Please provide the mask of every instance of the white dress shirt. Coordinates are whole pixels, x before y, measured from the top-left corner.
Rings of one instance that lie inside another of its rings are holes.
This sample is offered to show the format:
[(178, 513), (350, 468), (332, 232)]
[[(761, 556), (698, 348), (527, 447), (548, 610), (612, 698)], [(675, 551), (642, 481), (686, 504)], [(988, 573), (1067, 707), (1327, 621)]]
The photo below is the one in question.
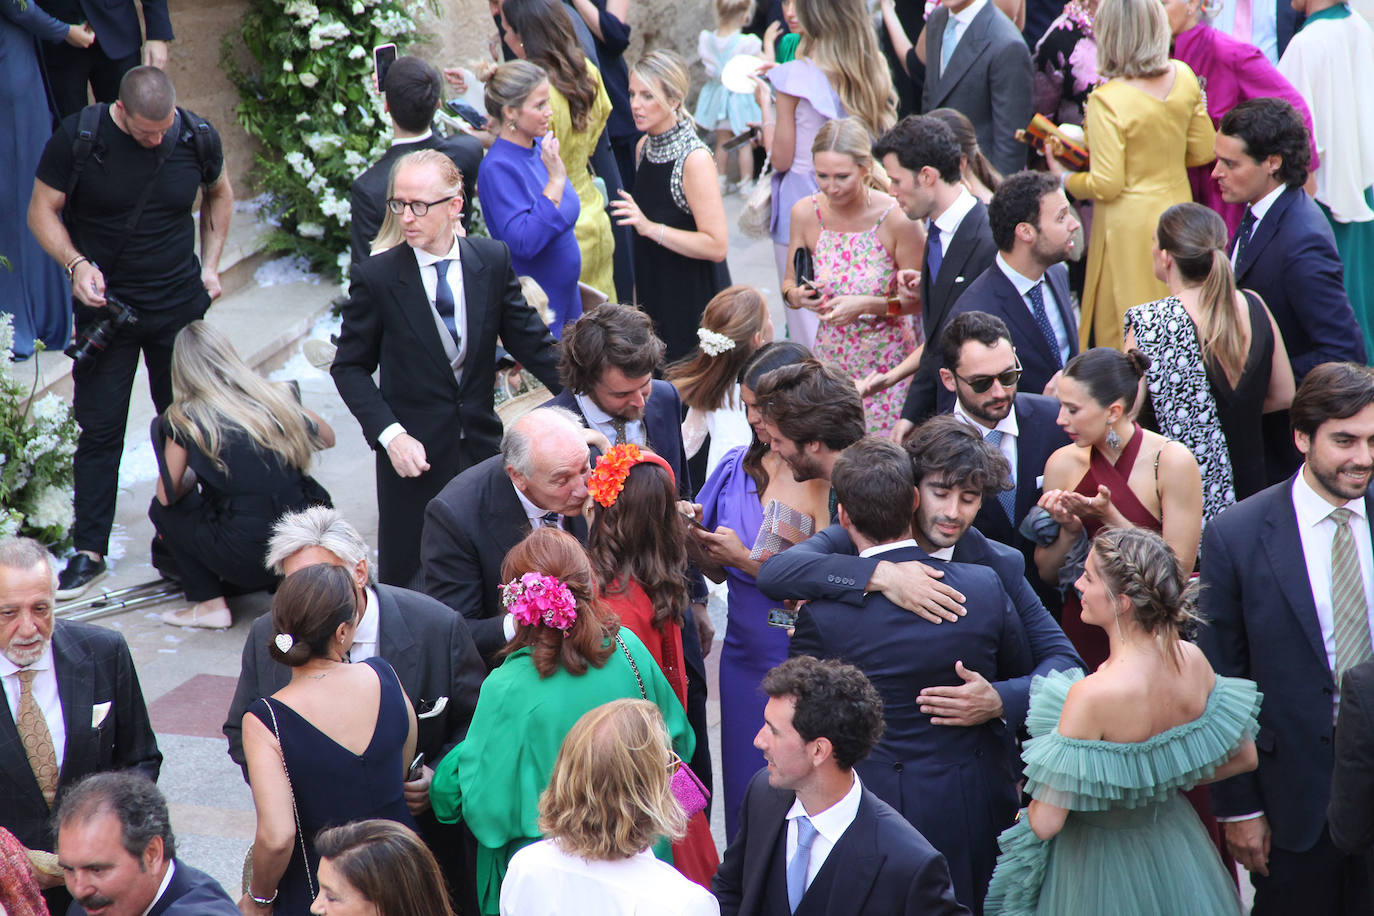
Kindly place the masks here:
[(359, 663), (378, 654), (379, 634), (379, 606), (375, 589), (369, 586), (365, 591), (366, 603), (364, 613), (355, 631), (353, 643), (349, 651), (350, 662)]
[(1029, 315), (1034, 319), (1034, 310), (1028, 295), (1031, 289), (1039, 283), (1041, 289), (1043, 302), (1048, 320), (1055, 334), (1058, 345), (1061, 365), (1065, 365), (1069, 359), (1070, 347), (1068, 332), (1063, 319), (1059, 304), (1046, 275), (1038, 279), (1029, 278), (1012, 268), (999, 251), (995, 258), (995, 262), (999, 269), (1014, 286), (1023, 302)]
[(1001, 453), (1009, 462), (1013, 484), (1015, 484), (1018, 455), (1017, 447), (1019, 432), (1014, 406), (1003, 419), (990, 429), (964, 411), (963, 403), (956, 398), (953, 415), (978, 431), (985, 440), (991, 432), (997, 431), (1003, 434), (998, 447)]
[(912, 538), (908, 538), (899, 541), (877, 544), (864, 549), (859, 554), (861, 558), (867, 558), (893, 550), (911, 547), (919, 547), (918, 543)]
[[(1251, 229), (1251, 238), (1253, 238), (1268, 211), (1286, 189), (1286, 185), (1281, 184), (1249, 207), (1249, 211), (1255, 216), (1255, 221)], [(1234, 270), (1240, 249), (1239, 239), (1231, 254), (1231, 263)]]
[(142, 916), (148, 916), (165, 893), (172, 880), (176, 866), (175, 859), (168, 861), (168, 866), (157, 892), (149, 906), (143, 911)]
[[(26, 668), (37, 672), (31, 686), (33, 696), (46, 721), (52, 739), (56, 759), (60, 767), (64, 759), (65, 743), (65, 723), (50, 640), (39, 659)], [(0, 654), (0, 681), (3, 685), (12, 721), (17, 722), (21, 688), (19, 673), (22, 669), (14, 664), (7, 656)]]
[(418, 143), (428, 139), (432, 136), (432, 130), (427, 128), (423, 133), (413, 136), (401, 137), (393, 136), (390, 144), (392, 147)]
[(588, 861), (564, 852), (555, 839), (544, 839), (515, 852), (500, 890), (500, 913), (504, 916), (556, 913), (560, 916), (638, 916), (651, 913), (660, 916), (717, 916), (720, 907), (709, 891), (686, 878), (671, 866), (659, 860), (647, 849), (627, 859)]
[[(603, 410), (586, 394), (575, 394), (575, 400), (587, 420), (595, 429), (604, 434), (613, 446), (616, 442), (616, 433), (612, 416)], [(646, 434), (643, 419), (626, 422), (626, 430), (625, 437), (627, 442), (646, 447)]]
[(978, 201), (961, 183), (958, 196), (945, 210), (927, 223), (933, 223), (940, 231), (940, 239), (942, 256), (948, 256), (950, 242), (963, 220)]
[[(467, 345), (465, 295), (458, 238), (455, 236), (452, 246), (444, 256), (437, 256), (418, 248), (411, 249), (416, 259), (425, 294), (440, 341), (455, 377), (460, 381)], [(441, 260), (452, 261), (445, 275), (453, 296), (455, 325), (459, 338), (457, 344), (438, 313), (435, 302), (438, 279), (437, 271), (434, 265)], [(378, 435), (378, 441), (385, 450), (395, 438), (406, 431), (400, 423), (392, 423)]]
[[(809, 888), (829, 854), (856, 817), (861, 798), (862, 785), (857, 771), (852, 771), (853, 783), (849, 791), (836, 803), (823, 811), (813, 814), (807, 812), (799, 798), (795, 800), (787, 815), (786, 861), (790, 864), (798, 848), (798, 830), (796, 819), (806, 815), (817, 832), (811, 848), (805, 885)], [(883, 545), (895, 548), (895, 545)]]

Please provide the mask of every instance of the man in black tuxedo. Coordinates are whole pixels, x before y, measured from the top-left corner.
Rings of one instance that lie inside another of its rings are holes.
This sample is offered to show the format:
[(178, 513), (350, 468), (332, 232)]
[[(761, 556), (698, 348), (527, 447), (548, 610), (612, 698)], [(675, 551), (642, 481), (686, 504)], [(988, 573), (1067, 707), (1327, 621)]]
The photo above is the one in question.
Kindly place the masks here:
[(58, 856), (75, 901), (66, 916), (86, 916), (90, 911), (149, 916), (237, 916), (241, 911), (215, 879), (176, 857), (176, 845), (166, 801), (152, 781), (137, 772), (93, 774), (81, 780), (66, 794), (55, 818), (58, 824)]
[(919, 503), (920, 491), (914, 491), (911, 460), (900, 445), (870, 436), (847, 448), (835, 464), (832, 479), (838, 497), (840, 523), (863, 557), (881, 556), (895, 563), (913, 560), (940, 564), (947, 583), (964, 593), (970, 613), (955, 625), (937, 625), (893, 604), (880, 593), (869, 594), (860, 606), (828, 600), (808, 601), (799, 612), (788, 654), (837, 659), (860, 668), (883, 696), (885, 727), (881, 740), (856, 767), (866, 786), (910, 821), (948, 861), (956, 898), (976, 914), (982, 912), (982, 903), (998, 854), (996, 837), (1014, 821), (1020, 800), (1016, 785), (1020, 768), (1013, 732), (1000, 717), (969, 728), (941, 728), (919, 711), (917, 693), (926, 686), (960, 687), (967, 672), (978, 672), (988, 682), (1030, 675), (1031, 665), (1023, 627), (997, 574), (985, 566), (933, 560), (912, 536), (913, 499)]
[[(476, 896), (470, 868), (462, 867), (461, 831), (439, 823), (429, 811), (428, 789), (434, 765), (465, 736), (486, 671), (463, 618), (428, 596), (402, 588), (372, 583), (367, 557), (369, 549), (361, 535), (335, 509), (317, 506), (284, 515), (276, 522), (267, 553), (267, 566), (282, 577), (314, 564), (338, 565), (351, 571), (366, 600), (349, 657), (355, 664), (375, 655), (390, 663), (417, 716), (417, 751), (424, 753), (426, 762), (419, 777), (405, 784), (405, 799), (428, 845), (433, 849), (457, 900), (466, 889)], [(256, 699), (272, 695), (290, 682), (290, 669), (270, 657), (268, 649), (274, 632), (270, 612), (254, 620), (242, 652), (241, 668), (235, 694), (222, 730), (229, 742), (229, 755), (248, 777), (242, 742), (243, 715)]]
[[(381, 227), (386, 210), (388, 180), (395, 162), (407, 153), (423, 149), (437, 149), (451, 158), (462, 174), (463, 201), (470, 202), (476, 199), (476, 178), (483, 154), (481, 143), (476, 138), (461, 132), (446, 138), (435, 135), (431, 129), (435, 113), (443, 99), (443, 86), (439, 71), (418, 57), (402, 56), (391, 65), (383, 87), (386, 109), (391, 118), (393, 138), (390, 147), (376, 163), (357, 176), (350, 189), (352, 270), (371, 255), (371, 245)], [(469, 228), (471, 203), (462, 210), (460, 222), (465, 232)]]
[[(1058, 182), (1046, 172), (1022, 171), (1003, 180), (987, 209), (992, 235), (999, 251), (992, 264), (973, 282), (950, 311), (950, 320), (965, 312), (982, 311), (1000, 318), (1007, 326), (1022, 369), (1020, 388), (1053, 397), (1063, 366), (1079, 352), (1078, 321), (1068, 287), (1068, 271), (1063, 262), (1072, 250), (1074, 234), (1081, 224)], [(955, 393), (942, 385), (937, 402), (941, 413), (953, 409)]]
[[(419, 569), (421, 521), (426, 504), (459, 472), (496, 453), (502, 426), (493, 406), (496, 340), (554, 392), (560, 390), (555, 341), (535, 311), (524, 302), (507, 247), (496, 240), (458, 237), (459, 221), (464, 204), (461, 176), (450, 158), (438, 150), (422, 150), (402, 156), (394, 170), (394, 195), (387, 206), (397, 213), (406, 242), (364, 261), (354, 273), (331, 373), (339, 392), (375, 450), (379, 520), (379, 579), (388, 584), (409, 586)], [(380, 385), (371, 377), (380, 367)]]
[(988, 538), (1021, 551), (1026, 561), (1026, 577), (1051, 614), (1058, 619), (1062, 601), (1059, 590), (1042, 581), (1034, 562), (1035, 543), (1020, 532), (1019, 525), (1041, 496), (1041, 481), (1047, 459), (1056, 449), (1069, 444), (1069, 439), (1056, 422), (1059, 406), (1055, 399), (1018, 391), (1022, 368), (1006, 324), (994, 315), (976, 311), (960, 313), (950, 322), (939, 340), (942, 364), (940, 375), (945, 389), (956, 394), (952, 414), (967, 423), (1005, 457), (1011, 470), (1009, 489), (998, 492), (995, 499), (985, 499), (972, 524)]
[[(94, 625), (54, 619), (57, 572), (45, 548), (29, 538), (0, 539), (0, 679), (7, 702), (0, 705), (0, 826), (10, 831), (28, 850), (53, 851), (52, 810), (73, 783), (91, 773), (131, 768), (156, 781), (162, 762), (127, 642), (120, 633)], [(54, 912), (64, 912), (70, 898), (53, 876), (35, 873)]]
[[(892, 192), (910, 219), (923, 221), (928, 235), (921, 271), (901, 270), (897, 276), (897, 296), (906, 303), (919, 299), (926, 342), (937, 342), (954, 303), (973, 280), (992, 264), (996, 251), (984, 206), (961, 184), (961, 148), (950, 127), (935, 118), (911, 116), (904, 119), (875, 142), (873, 152), (891, 178)], [(938, 369), (933, 360), (922, 359), (911, 381), (901, 418), (892, 431), (894, 440), (900, 442), (913, 427), (937, 412)]]
[(1327, 363), (1312, 369), (1299, 387), (1290, 410), (1294, 440), (1305, 461), (1293, 478), (1265, 489), (1220, 513), (1204, 530), (1199, 613), (1205, 621), (1197, 641), (1218, 674), (1253, 679), (1264, 696), (1256, 739), (1258, 769), (1211, 785), (1212, 807), (1235, 859), (1252, 873), (1256, 915), (1303, 913), (1313, 916), (1352, 916), (1374, 912), (1374, 878), (1363, 859), (1334, 845), (1327, 811), (1332, 801), (1333, 723), (1345, 699), (1337, 693), (1341, 674), (1373, 658), (1374, 592), (1370, 520), (1374, 513), (1374, 371), (1351, 363)]
[(750, 781), (740, 812), (739, 829), (711, 883), (723, 916), (808, 916), (812, 914), (951, 916), (969, 912), (955, 900), (945, 859), (897, 812), (864, 785), (853, 767), (875, 746), (884, 728), (883, 699), (859, 670), (851, 665), (804, 656), (790, 659), (766, 674), (761, 686), (768, 695), (763, 724), (754, 742), (769, 764)]
[(590, 451), (579, 419), (564, 409), (544, 406), (521, 416), (507, 431), (498, 454), (460, 473), (431, 501), (425, 510), (422, 549), (424, 591), (465, 618), (479, 653), (493, 667), (496, 654), (514, 634), (514, 622), (502, 608), (499, 598), (501, 567), (507, 552), (538, 526), (562, 527), (585, 543), (588, 528), (582, 513), (588, 498), (586, 482), (590, 472)]
[[(1298, 384), (1318, 364), (1333, 361), (1366, 362), (1364, 339), (1345, 290), (1343, 266), (1328, 219), (1304, 189), (1310, 162), (1309, 135), (1299, 113), (1287, 102), (1273, 97), (1243, 101), (1223, 117), (1215, 143), (1217, 159), (1212, 173), (1228, 203), (1245, 203), (1246, 211), (1229, 248), (1237, 285), (1255, 291), (1268, 307), (1281, 334)], [(1266, 474), (1271, 485), (1290, 477), (1302, 460), (1293, 448), (1287, 411), (1275, 411), (1264, 416)]]
[[(912, 529), (917, 545), (933, 559), (986, 566), (995, 571), (1021, 622), (1035, 667), (1032, 674), (991, 682), (976, 671), (962, 672), (963, 685), (931, 687), (921, 690), (921, 712), (932, 716), (933, 725), (974, 727), (999, 718), (1013, 731), (1023, 723), (1028, 707), (1031, 675), (1083, 666), (1069, 641), (1026, 581), (1023, 558), (1015, 549), (987, 539), (971, 526), (981, 506), (1003, 489), (1008, 474), (1006, 461), (963, 421), (946, 416), (927, 420), (906, 443), (918, 496)], [(945, 575), (937, 563), (862, 557), (844, 528), (833, 524), (807, 540), (764, 561), (756, 579), (760, 590), (774, 599), (824, 599), (861, 607), (869, 593), (876, 593), (930, 621), (943, 620), (957, 627), (964, 614), (964, 593), (940, 581)]]
[(1346, 853), (1364, 856), (1368, 873), (1374, 874), (1374, 661), (1367, 661), (1351, 668), (1342, 680), (1340, 706), (1335, 735), (1335, 767), (1333, 772), (1331, 798), (1328, 808), (1328, 821), (1333, 843)]
[(57, 106), (59, 120), (77, 112), (87, 105), (89, 87), (98, 103), (113, 103), (118, 96), (120, 82), (126, 72), (141, 64), (166, 70), (168, 61), (168, 44), (174, 37), (166, 0), (139, 0), (146, 39), (135, 0), (38, 0), (38, 6), (59, 20), (69, 23), (87, 23), (96, 36), (96, 42), (88, 48), (78, 48), (62, 42), (44, 42), (44, 66)]

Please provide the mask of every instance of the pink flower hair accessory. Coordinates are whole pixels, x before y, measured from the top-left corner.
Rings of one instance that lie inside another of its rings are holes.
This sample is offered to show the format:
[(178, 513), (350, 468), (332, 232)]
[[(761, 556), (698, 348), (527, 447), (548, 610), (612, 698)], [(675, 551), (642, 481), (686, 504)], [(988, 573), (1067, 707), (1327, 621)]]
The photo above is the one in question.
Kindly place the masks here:
[(563, 631), (565, 637), (577, 618), (576, 600), (568, 586), (557, 578), (531, 571), (500, 586), (503, 605), (518, 623), (530, 626), (540, 624)]

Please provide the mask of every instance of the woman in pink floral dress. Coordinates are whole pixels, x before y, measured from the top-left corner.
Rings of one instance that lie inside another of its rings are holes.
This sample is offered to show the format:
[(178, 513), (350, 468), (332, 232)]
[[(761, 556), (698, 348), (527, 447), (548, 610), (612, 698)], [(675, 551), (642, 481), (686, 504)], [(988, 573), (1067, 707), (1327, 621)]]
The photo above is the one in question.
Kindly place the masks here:
[[(879, 189), (870, 150), (871, 137), (859, 121), (851, 118), (828, 121), (818, 132), (812, 151), (819, 192), (797, 202), (792, 211), (788, 266), (782, 290), (787, 307), (816, 310), (821, 319), (814, 349), (815, 356), (833, 362), (858, 383), (874, 373), (894, 368), (920, 345), (920, 321), (901, 311), (893, 292), (898, 269), (920, 269), (925, 233), (898, 208), (894, 199)], [(864, 399), (869, 433), (886, 435), (900, 417), (907, 385), (903, 383)], [(795, 253), (802, 247), (813, 253), (815, 281), (799, 283), (795, 273)]]

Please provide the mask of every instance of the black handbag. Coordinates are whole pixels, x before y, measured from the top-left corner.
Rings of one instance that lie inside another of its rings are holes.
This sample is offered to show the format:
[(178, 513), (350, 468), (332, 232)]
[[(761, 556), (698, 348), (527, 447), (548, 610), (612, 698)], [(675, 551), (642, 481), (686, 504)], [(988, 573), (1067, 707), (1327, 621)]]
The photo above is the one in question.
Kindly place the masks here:
[(811, 251), (803, 246), (799, 246), (793, 254), (794, 282), (799, 285), (806, 284), (814, 286), (815, 271), (813, 257)]

